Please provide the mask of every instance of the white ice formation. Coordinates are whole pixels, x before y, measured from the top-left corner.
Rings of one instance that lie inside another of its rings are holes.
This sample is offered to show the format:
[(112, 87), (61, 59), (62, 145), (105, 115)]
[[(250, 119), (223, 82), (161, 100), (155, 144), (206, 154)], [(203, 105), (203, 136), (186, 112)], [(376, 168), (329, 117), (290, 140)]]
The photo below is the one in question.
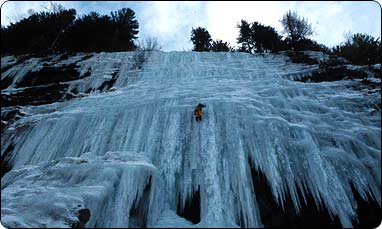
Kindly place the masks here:
[[(132, 67), (133, 52), (117, 53), (100, 53), (82, 61), (81, 54), (65, 60), (66, 64), (76, 63), (82, 75), (90, 71), (90, 76), (71, 82), (68, 91), (76, 87), (79, 93), (98, 88), (105, 80), (117, 75), (113, 91), (100, 93), (95, 90), (87, 96), (61, 102), (36, 106), (23, 106), (22, 110), (26, 115), (14, 123), (2, 133), (1, 146), (2, 155), (11, 144), (13, 148), (9, 163), (14, 167), (1, 179), (1, 218), (3, 223), (12, 227), (68, 227), (76, 218), (75, 209), (85, 207), (90, 209), (91, 217), (86, 227), (125, 227), (132, 224), (130, 211), (140, 199), (146, 203), (147, 214), (136, 221), (145, 219), (148, 227), (184, 226), (203, 227), (205, 216), (207, 226), (238, 227), (237, 223), (242, 211), (245, 227), (263, 227), (254, 190), (248, 160), (264, 173), (270, 184), (274, 198), (282, 206), (288, 189), (298, 212), (300, 204), (296, 189), (308, 190), (319, 205), (325, 205), (333, 216), (337, 216), (344, 227), (352, 226), (357, 207), (351, 189), (350, 182), (365, 199), (368, 192), (381, 205), (381, 114), (376, 105), (381, 103), (380, 94), (370, 93), (365, 90), (355, 90), (350, 87), (360, 82), (347, 80), (316, 83), (304, 83), (293, 80), (315, 69), (316, 65), (293, 64), (283, 55), (254, 55), (239, 53), (151, 52), (141, 70)], [(206, 208), (201, 207), (201, 221), (197, 224), (193, 224), (176, 214), (179, 199), (181, 207), (201, 185), (200, 200), (206, 199)], [(23, 64), (14, 66), (2, 74), (1, 78), (12, 78), (14, 82), (1, 92), (5, 94), (17, 90), (15, 86), (27, 72), (41, 68), (42, 59), (34, 58)], [(193, 109), (198, 102), (206, 103), (201, 124), (201, 150), (198, 144), (198, 125), (193, 118)], [(12, 57), (2, 58), (2, 65), (12, 63)], [(145, 187), (150, 187), (149, 195), (144, 192)]]

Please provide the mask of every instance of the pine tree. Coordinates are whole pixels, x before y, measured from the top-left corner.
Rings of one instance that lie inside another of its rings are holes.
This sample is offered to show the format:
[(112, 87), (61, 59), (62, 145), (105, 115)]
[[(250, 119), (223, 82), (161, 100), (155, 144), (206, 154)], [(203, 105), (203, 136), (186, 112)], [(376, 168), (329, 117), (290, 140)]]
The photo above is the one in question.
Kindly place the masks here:
[(137, 20), (135, 18), (135, 13), (132, 9), (128, 8), (123, 8), (119, 10), (111, 13), (111, 18), (114, 24), (115, 28), (113, 40), (114, 48), (117, 48), (117, 50), (125, 50), (130, 51), (136, 48), (134, 41), (137, 37), (139, 25)]
[(351, 63), (361, 65), (381, 63), (381, 42), (379, 38), (375, 38), (370, 35), (358, 33), (348, 37), (344, 44), (339, 45), (333, 49), (333, 53), (341, 56), (349, 60)]
[(115, 12), (111, 12), (111, 16), (107, 15), (101, 15), (95, 12), (92, 12), (76, 19), (76, 11), (73, 9), (66, 10), (60, 5), (56, 4), (52, 4), (51, 9), (47, 9), (48, 12), (35, 13), (34, 11), (30, 11), (30, 16), (1, 29), (2, 37), (2, 52), (11, 54), (32, 53), (44, 54), (54, 51), (127, 51), (135, 50), (136, 46), (134, 41), (137, 37), (139, 25), (135, 17), (134, 11), (128, 8), (124, 8)]
[(239, 36), (237, 39), (239, 45), (240, 43), (239, 51), (251, 53), (256, 52), (260, 52), (269, 51), (274, 52), (278, 51), (282, 49), (282, 42), (281, 37), (274, 28), (269, 26), (265, 26), (257, 22), (254, 22), (250, 24), (246, 20), (241, 20), (241, 24), (238, 25), (239, 30)]
[(252, 53), (253, 49), (252, 31), (251, 32), (250, 24), (245, 20), (241, 20), (241, 24), (239, 24), (238, 23), (237, 28), (239, 28), (239, 36), (237, 39), (237, 43), (241, 45), (239, 49), (240, 51), (245, 52)]
[(221, 40), (215, 40), (217, 41), (213, 41), (211, 46), (211, 50), (215, 52), (227, 52), (235, 50), (231, 47), (230, 47), (229, 43), (225, 42), (224, 42)]
[(66, 10), (61, 7), (57, 10), (50, 12), (33, 13), (28, 17), (21, 20), (15, 23), (11, 23), (9, 26), (2, 28), (2, 52), (15, 54), (26, 53), (45, 53), (53, 48), (63, 48), (58, 45), (62, 39), (62, 33), (72, 25), (75, 19), (76, 11), (73, 9)]
[(256, 52), (261, 52), (268, 51), (275, 52), (280, 50), (282, 41), (281, 42), (281, 37), (276, 31), (273, 27), (267, 26), (265, 26), (257, 22), (255, 22), (251, 24), (251, 40), (252, 42)]
[(211, 41), (212, 41), (211, 37), (209, 33), (205, 28), (199, 27), (195, 29), (193, 27), (191, 33), (191, 39), (189, 39), (193, 42), (194, 46), (193, 51), (201, 52), (205, 51), (209, 51), (211, 48)]

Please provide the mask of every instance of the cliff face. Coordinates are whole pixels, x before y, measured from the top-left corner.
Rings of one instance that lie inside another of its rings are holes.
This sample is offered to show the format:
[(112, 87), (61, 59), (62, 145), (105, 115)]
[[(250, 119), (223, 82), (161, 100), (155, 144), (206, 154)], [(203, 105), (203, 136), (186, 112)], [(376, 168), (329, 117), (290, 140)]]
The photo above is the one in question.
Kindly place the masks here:
[[(252, 55), (241, 53), (154, 52), (148, 53), (97, 53), (99, 54), (19, 59), (12, 57), (2, 57), (1, 93), (2, 97), (2, 129), (1, 133), (2, 173), (1, 218), (4, 225), (11, 227), (70, 227), (78, 222), (81, 209), (90, 209), (90, 217), (85, 227), (201, 227), (253, 227), (287, 225), (334, 225), (348, 227), (380, 219), (380, 214), (370, 215), (381, 207), (381, 150), (380, 87), (371, 87), (357, 79), (346, 77), (347, 71), (336, 73), (336, 81), (314, 80), (324, 72), (318, 64), (293, 64), (286, 55)], [(203, 111), (203, 119), (199, 127), (193, 116), (193, 109), (200, 102), (207, 104)], [(366, 74), (363, 80), (381, 82)], [(327, 58), (316, 53), (313, 58)]]

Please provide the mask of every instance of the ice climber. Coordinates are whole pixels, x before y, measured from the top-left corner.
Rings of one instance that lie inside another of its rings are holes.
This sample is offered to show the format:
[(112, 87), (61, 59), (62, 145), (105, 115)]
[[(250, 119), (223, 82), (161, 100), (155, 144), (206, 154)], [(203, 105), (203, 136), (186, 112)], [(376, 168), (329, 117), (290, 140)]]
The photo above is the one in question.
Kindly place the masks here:
[(202, 119), (202, 108), (206, 106), (207, 105), (203, 104), (200, 103), (195, 107), (194, 114), (197, 122), (200, 122)]

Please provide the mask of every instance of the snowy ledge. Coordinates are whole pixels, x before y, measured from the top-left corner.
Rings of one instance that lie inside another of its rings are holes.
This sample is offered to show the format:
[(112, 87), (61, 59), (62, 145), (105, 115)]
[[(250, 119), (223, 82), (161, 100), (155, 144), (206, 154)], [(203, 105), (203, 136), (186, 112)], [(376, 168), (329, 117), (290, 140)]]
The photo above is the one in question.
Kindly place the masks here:
[[(134, 153), (126, 152), (108, 152), (103, 156), (91, 157), (90, 153), (77, 157), (67, 157), (57, 160), (22, 167), (12, 170), (3, 177), (1, 181), (2, 191), (1, 208), (2, 223), (8, 227), (43, 228), (41, 227), (57, 228), (69, 227), (78, 220), (77, 214), (80, 209), (91, 208), (91, 217), (86, 227), (107, 226), (99, 219), (106, 218), (115, 218), (114, 222), (118, 222), (120, 214), (128, 214), (136, 201), (140, 199), (146, 186), (151, 178), (156, 176), (156, 168), (142, 156)], [(129, 221), (119, 222), (118, 226), (129, 225)], [(124, 205), (115, 205), (115, 200)], [(128, 217), (122, 217), (128, 220)]]

